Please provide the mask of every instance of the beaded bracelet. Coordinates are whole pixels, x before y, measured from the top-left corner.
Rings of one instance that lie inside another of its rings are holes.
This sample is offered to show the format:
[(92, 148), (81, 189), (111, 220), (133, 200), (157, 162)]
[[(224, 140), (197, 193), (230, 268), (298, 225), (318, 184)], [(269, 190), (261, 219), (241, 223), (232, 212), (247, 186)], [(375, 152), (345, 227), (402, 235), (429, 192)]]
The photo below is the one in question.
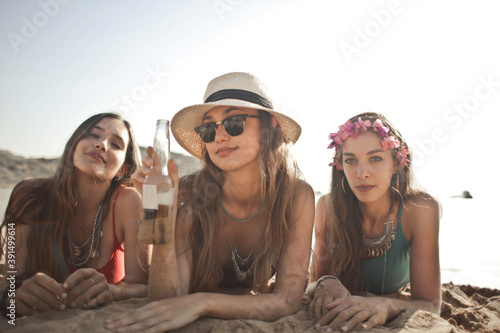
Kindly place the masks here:
[(340, 280), (336, 277), (332, 275), (325, 275), (323, 276), (317, 280), (315, 288), (315, 292), (321, 282), (327, 279), (333, 279), (337, 280), (340, 284), (342, 284)]

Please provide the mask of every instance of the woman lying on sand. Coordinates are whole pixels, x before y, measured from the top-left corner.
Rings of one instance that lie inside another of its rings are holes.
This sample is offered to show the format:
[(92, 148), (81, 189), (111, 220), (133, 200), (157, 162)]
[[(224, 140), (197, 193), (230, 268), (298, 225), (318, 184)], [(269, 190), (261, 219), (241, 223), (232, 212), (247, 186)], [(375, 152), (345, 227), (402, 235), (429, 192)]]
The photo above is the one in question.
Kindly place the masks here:
[[(7, 271), (17, 271), (16, 278), (15, 310), (18, 315), (29, 315), (54, 309), (62, 310), (68, 307), (90, 308), (115, 300), (147, 296), (147, 274), (145, 270), (147, 263), (147, 255), (144, 248), (140, 252), (137, 237), (141, 208), (140, 194), (132, 186), (131, 176), (139, 166), (139, 154), (130, 125), (119, 116), (111, 113), (103, 113), (91, 117), (82, 123), (73, 134), (67, 144), (54, 176), (46, 179), (27, 179), (17, 184), (11, 195), (2, 225), (2, 231), (15, 238), (15, 260)], [(13, 238), (1, 238), (0, 258), (7, 257), (7, 246), (11, 246)], [(1, 308), (4, 313), (10, 301), (5, 291), (2, 297)], [(2, 281), (3, 289), (8, 281)]]
[[(160, 331), (176, 329), (186, 325), (201, 317), (226, 318), (250, 318), (271, 321), (298, 311), (301, 306), (303, 292), (306, 285), (314, 216), (314, 195), (311, 187), (299, 178), (299, 170), (291, 160), (289, 145), (299, 138), (301, 131), (300, 126), (290, 118), (274, 110), (263, 86), (257, 78), (247, 73), (230, 73), (214, 79), (209, 83), (203, 104), (183, 108), (172, 118), (172, 131), (179, 144), (205, 164), (201, 170), (180, 180), (179, 187), (179, 208), (175, 224), (168, 235), (167, 245), (154, 245), (149, 283), (150, 295), (165, 298), (128, 313), (112, 317), (106, 321), (106, 328), (121, 331), (145, 330)], [(141, 181), (151, 171), (143, 166), (134, 179)], [(170, 171), (176, 184), (177, 168), (170, 162)], [(267, 283), (275, 273), (277, 278), (274, 286)], [(147, 157), (143, 163), (149, 167), (153, 161)], [(161, 268), (161, 274), (153, 274), (156, 265)], [(219, 293), (223, 289), (234, 294)], [(250, 295), (248, 290), (253, 290), (257, 295)]]
[[(407, 145), (400, 134), (381, 114), (365, 113), (354, 117), (340, 127), (338, 132), (330, 135), (331, 143), (329, 148), (336, 148), (332, 173), (331, 192), (319, 199), (316, 210), (315, 227), (316, 240), (309, 285), (306, 292), (314, 298), (309, 310), (317, 322), (316, 327), (326, 326), (346, 332), (359, 324), (366, 329), (382, 324), (396, 316), (405, 309), (417, 308), (438, 313), (440, 308), (440, 275), (438, 242), (439, 220), (439, 205), (429, 194), (413, 188), (411, 161)], [(411, 301), (382, 297), (399, 291), (411, 281)], [(372, 297), (351, 296), (363, 290), (380, 296)]]

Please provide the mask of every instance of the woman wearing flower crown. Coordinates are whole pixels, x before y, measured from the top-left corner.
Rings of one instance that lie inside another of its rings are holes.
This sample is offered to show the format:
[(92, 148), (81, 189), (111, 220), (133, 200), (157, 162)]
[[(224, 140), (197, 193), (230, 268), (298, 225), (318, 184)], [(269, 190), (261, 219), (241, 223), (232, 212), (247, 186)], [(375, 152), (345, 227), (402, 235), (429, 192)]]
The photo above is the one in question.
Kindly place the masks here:
[[(107, 328), (133, 330), (151, 329), (155, 331), (172, 330), (186, 325), (201, 317), (228, 318), (251, 318), (271, 321), (298, 311), (306, 284), (311, 245), (314, 214), (314, 194), (311, 187), (301, 179), (297, 167), (291, 160), (289, 146), (300, 137), (301, 128), (294, 120), (274, 110), (263, 86), (255, 76), (245, 73), (230, 73), (214, 79), (209, 83), (203, 103), (182, 109), (172, 118), (172, 133), (181, 146), (205, 163), (199, 171), (180, 180), (179, 185), (179, 205), (176, 222), (169, 231), (167, 245), (154, 245), (149, 284), (149, 298), (162, 299), (131, 312), (108, 319)], [(135, 176), (139, 183), (150, 170), (144, 167)], [(172, 161), (169, 166), (176, 185), (177, 170)], [(153, 274), (156, 265), (162, 268), (161, 274)], [(152, 165), (151, 159), (144, 159), (144, 165)], [(274, 274), (276, 281), (273, 285), (269, 283)]]
[[(415, 189), (412, 176), (411, 156), (407, 145), (400, 134), (383, 115), (374, 113), (363, 113), (352, 118), (339, 128), (338, 132), (330, 134), (331, 143), (328, 147), (336, 150), (332, 166), (331, 192), (319, 199), (316, 210), (315, 225), (316, 242), (307, 293), (314, 297), (309, 309), (316, 322), (316, 327), (324, 326), (346, 332), (358, 325), (365, 329), (380, 325), (393, 318), (406, 309), (419, 309), (440, 312), (440, 275), (438, 241), (439, 217), (439, 203), (426, 193)], [(409, 282), (411, 282), (411, 299), (394, 298)], [(352, 296), (367, 291), (374, 297)]]
[[(68, 141), (54, 176), (48, 178), (23, 180), (13, 189), (1, 228), (0, 257), (7, 265), (2, 275), (10, 279), (1, 282), (5, 288), (0, 301), (3, 315), (15, 315), (5, 306), (14, 301), (16, 315), (30, 315), (39, 312), (69, 308), (91, 308), (115, 300), (147, 296), (147, 274), (145, 270), (147, 263), (147, 251), (138, 243), (137, 238), (141, 209), (140, 195), (132, 186), (131, 176), (139, 166), (139, 153), (130, 125), (118, 115), (111, 113), (103, 113), (92, 116), (81, 124)], [(17, 289), (13, 301), (13, 280)]]

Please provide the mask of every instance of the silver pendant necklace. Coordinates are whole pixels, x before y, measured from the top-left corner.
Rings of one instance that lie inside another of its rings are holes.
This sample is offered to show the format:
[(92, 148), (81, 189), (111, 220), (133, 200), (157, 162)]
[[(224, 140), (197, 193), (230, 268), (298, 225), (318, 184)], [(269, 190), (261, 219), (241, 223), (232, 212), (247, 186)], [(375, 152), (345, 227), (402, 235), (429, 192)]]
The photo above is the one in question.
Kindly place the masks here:
[(245, 281), (253, 276), (254, 259), (253, 250), (246, 259), (242, 259), (239, 254), (234, 244), (231, 233), (226, 223), (226, 226), (229, 237), (231, 249), (231, 259), (233, 268), (236, 278), (240, 282)]
[[(102, 224), (102, 219), (103, 215), (104, 201), (99, 206), (96, 213), (94, 220), (93, 226), (92, 233), (89, 237), (83, 244), (78, 246), (69, 238), (72, 249), (73, 255), (75, 260), (71, 260), (71, 256), (66, 258), (67, 262), (74, 267), (80, 267), (87, 263), (90, 258), (94, 258), (94, 266), (95, 264), (95, 259), (100, 255), (98, 250), (100, 237), (101, 239), (103, 235)], [(90, 248), (86, 253), (82, 255), (82, 250), (90, 241)]]
[(382, 233), (377, 237), (373, 239), (367, 238), (363, 235), (363, 245), (366, 251), (367, 255), (372, 257), (376, 256), (377, 257), (383, 254), (386, 254), (389, 249), (391, 248), (392, 244), (395, 239), (396, 230), (394, 227), (394, 221), (389, 221), (391, 212), (393, 207), (391, 203), (391, 207), (387, 215), (386, 221), (384, 224), (384, 229)]

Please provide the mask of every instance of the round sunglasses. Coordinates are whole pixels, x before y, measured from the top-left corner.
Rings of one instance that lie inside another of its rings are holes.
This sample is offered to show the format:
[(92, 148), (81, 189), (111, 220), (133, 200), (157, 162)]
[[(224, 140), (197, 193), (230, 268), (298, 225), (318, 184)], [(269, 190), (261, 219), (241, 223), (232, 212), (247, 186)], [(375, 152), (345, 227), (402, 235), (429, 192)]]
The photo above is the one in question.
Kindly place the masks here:
[(237, 115), (230, 116), (219, 122), (204, 123), (195, 127), (194, 129), (196, 133), (198, 133), (202, 141), (206, 143), (209, 143), (215, 140), (216, 131), (219, 124), (222, 124), (226, 132), (231, 136), (237, 136), (243, 133), (244, 129), (244, 123), (247, 118), (261, 118), (258, 116), (247, 114), (239, 114)]

